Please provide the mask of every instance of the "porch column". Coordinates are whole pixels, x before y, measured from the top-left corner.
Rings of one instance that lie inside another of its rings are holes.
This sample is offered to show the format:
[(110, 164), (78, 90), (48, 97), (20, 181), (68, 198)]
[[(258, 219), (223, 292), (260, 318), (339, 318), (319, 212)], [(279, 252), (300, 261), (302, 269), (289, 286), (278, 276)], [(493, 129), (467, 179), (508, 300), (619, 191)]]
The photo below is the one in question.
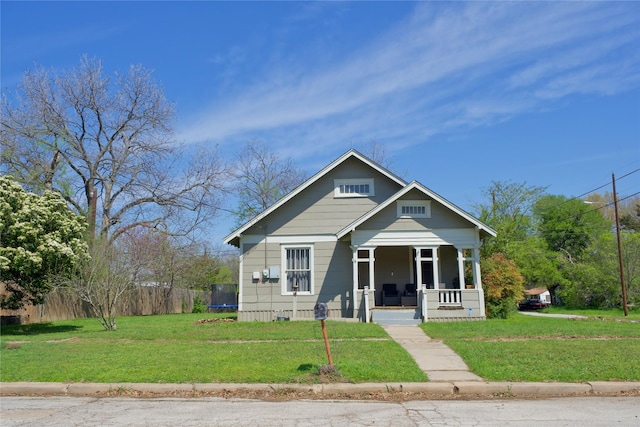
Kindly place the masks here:
[(352, 300), (353, 312), (352, 316), (354, 319), (357, 318), (358, 308), (357, 302), (358, 284), (358, 246), (351, 246), (352, 250)]
[(473, 251), (473, 264), (474, 282), (476, 289), (478, 293), (480, 309), (480, 316), (484, 317), (486, 316), (485, 309), (485, 305), (484, 290), (482, 285), (481, 276), (480, 261), (479, 248), (474, 246)]
[(422, 272), (422, 267), (421, 269), (422, 263), (421, 248), (419, 247), (414, 247), (414, 248), (416, 252), (416, 256), (414, 262), (415, 263), (416, 279), (417, 280), (416, 287), (418, 289), (422, 289), (423, 287)]
[(455, 248), (457, 249), (458, 270), (459, 284), (459, 289), (463, 289), (465, 288), (464, 267), (464, 263), (465, 259), (464, 254), (464, 250), (459, 248)]
[(439, 283), (440, 285), (439, 276), (439, 254), (438, 256), (439, 247), (433, 247), (432, 250), (432, 260), (433, 268), (432, 266), (433, 273), (433, 277), (434, 289), (439, 289)]
[(472, 264), (473, 280), (475, 288), (477, 289), (481, 288), (480, 273), (479, 250), (476, 246), (472, 250)]
[(374, 267), (375, 259), (374, 255), (375, 251), (375, 248), (369, 248), (368, 251), (369, 251), (368, 255), (369, 263), (369, 289), (374, 291), (374, 299), (375, 297), (375, 265)]

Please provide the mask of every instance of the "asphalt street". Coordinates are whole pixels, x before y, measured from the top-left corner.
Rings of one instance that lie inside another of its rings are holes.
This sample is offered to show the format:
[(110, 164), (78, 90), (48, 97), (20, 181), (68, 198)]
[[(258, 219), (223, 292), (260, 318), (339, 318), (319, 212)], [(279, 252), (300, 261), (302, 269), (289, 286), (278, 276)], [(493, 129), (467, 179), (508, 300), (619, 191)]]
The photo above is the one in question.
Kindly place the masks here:
[(73, 426), (340, 426), (568, 426), (640, 426), (640, 397), (577, 397), (521, 400), (517, 399), (485, 400), (432, 400), (397, 402), (322, 400), (299, 400), (279, 402), (268, 402), (259, 400), (212, 398), (183, 399), (179, 398), (146, 399), (132, 398), (48, 397), (5, 397), (0, 400), (0, 423), (3, 427), (32, 426), (66, 427)]

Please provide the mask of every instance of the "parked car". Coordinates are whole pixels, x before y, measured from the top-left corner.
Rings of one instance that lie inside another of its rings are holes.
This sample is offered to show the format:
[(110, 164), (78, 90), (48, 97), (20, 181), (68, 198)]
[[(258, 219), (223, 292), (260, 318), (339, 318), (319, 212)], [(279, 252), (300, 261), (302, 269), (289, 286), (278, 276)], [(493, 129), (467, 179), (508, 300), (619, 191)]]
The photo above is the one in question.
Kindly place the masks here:
[(529, 310), (538, 310), (549, 307), (551, 305), (550, 304), (539, 300), (529, 299), (522, 301), (518, 304), (518, 310), (522, 311)]

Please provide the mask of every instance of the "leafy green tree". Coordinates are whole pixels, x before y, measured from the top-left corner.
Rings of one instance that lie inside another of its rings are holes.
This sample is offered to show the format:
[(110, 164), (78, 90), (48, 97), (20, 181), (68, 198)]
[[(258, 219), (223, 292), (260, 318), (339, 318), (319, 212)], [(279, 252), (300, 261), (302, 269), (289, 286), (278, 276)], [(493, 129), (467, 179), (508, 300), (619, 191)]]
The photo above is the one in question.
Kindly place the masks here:
[(612, 233), (602, 235), (591, 243), (589, 247), (584, 250), (579, 261), (567, 265), (565, 271), (566, 276), (570, 278), (558, 292), (564, 304), (571, 307), (608, 308), (619, 306), (621, 301), (620, 295), (621, 291), (619, 279), (619, 268), (615, 237)]
[(625, 232), (621, 234), (621, 241), (624, 269), (624, 273), (626, 285), (628, 304), (636, 307), (640, 307), (640, 232)]
[(640, 232), (640, 202), (636, 199), (634, 204), (631, 204), (630, 207), (625, 210), (620, 217), (620, 221), (621, 229), (631, 231)]
[(3, 308), (18, 309), (29, 303), (36, 304), (43, 303), (45, 297), (60, 278), (70, 273), (77, 264), (88, 259), (87, 251), (88, 247), (85, 241), (86, 223), (84, 218), (73, 213), (59, 194), (47, 191), (42, 196), (27, 192), (11, 178), (0, 175), (0, 277), (7, 290), (7, 294), (0, 297), (0, 304)]
[(510, 254), (512, 250), (511, 245), (515, 242), (525, 241), (532, 233), (532, 223), (533, 207), (539, 198), (543, 195), (546, 188), (537, 186), (529, 186), (525, 183), (515, 183), (508, 181), (504, 182), (494, 181), (492, 185), (483, 189), (483, 196), (490, 202), (474, 206), (478, 218), (497, 231), (497, 237), (486, 240), (481, 249), (483, 258), (494, 253)]
[[(559, 292), (563, 302), (568, 305), (574, 307), (605, 308), (620, 307), (622, 302), (618, 251), (616, 235), (612, 232), (600, 236), (584, 251), (579, 262), (565, 266), (565, 275), (570, 278)], [(629, 305), (640, 304), (640, 234), (633, 232), (622, 232), (621, 237), (621, 243), (627, 301)]]
[(552, 304), (556, 304), (560, 301), (556, 294), (556, 290), (570, 282), (564, 273), (568, 263), (567, 259), (559, 253), (552, 251), (547, 248), (546, 242), (537, 236), (531, 236), (525, 240), (516, 242), (510, 245), (510, 253), (508, 257), (514, 260), (525, 280), (525, 287), (528, 289), (538, 287), (545, 287), (550, 291)]
[(524, 279), (514, 262), (506, 258), (503, 254), (495, 253), (489, 257), (481, 260), (481, 267), (483, 276), (482, 280), (486, 290), (485, 299), (486, 303), (487, 317), (492, 318), (507, 318), (510, 314), (516, 310), (518, 301), (522, 299), (524, 295)]
[(211, 285), (216, 284), (235, 284), (231, 270), (219, 259), (206, 252), (201, 255), (190, 255), (184, 259), (183, 280), (190, 288), (204, 290), (209, 290)]
[(564, 196), (553, 196), (549, 195), (541, 198), (536, 204), (534, 210), (538, 220), (538, 230), (540, 235), (547, 243), (550, 250), (564, 253), (570, 259), (577, 259), (590, 244), (595, 239), (605, 233), (610, 232), (612, 225), (598, 210), (578, 199), (569, 199)]

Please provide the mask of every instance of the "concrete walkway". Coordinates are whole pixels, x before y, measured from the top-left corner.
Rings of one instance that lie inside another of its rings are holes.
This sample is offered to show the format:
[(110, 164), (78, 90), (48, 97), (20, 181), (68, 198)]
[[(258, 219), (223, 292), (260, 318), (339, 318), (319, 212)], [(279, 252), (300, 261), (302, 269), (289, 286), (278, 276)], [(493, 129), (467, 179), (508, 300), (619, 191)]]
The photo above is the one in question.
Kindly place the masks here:
[(469, 371), (468, 367), (459, 355), (458, 355), (441, 341), (432, 339), (425, 334), (422, 329), (417, 326), (382, 326), (392, 338), (406, 349), (409, 354), (414, 358), (418, 365), (427, 375), (430, 381), (435, 382), (468, 381), (483, 381), (483, 379)]
[(533, 311), (519, 311), (518, 313), (525, 315), (531, 316), (544, 317), (558, 318), (575, 319), (585, 319), (589, 318), (587, 316), (567, 314), (557, 314), (541, 313)]

